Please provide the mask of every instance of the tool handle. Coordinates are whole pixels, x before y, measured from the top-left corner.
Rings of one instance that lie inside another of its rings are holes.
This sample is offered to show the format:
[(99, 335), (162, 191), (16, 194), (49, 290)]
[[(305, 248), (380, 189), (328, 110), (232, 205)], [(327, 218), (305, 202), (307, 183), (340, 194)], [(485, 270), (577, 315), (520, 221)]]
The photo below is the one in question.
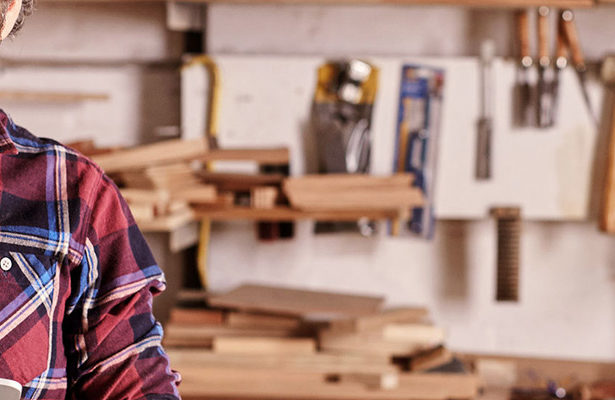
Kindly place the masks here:
[(475, 170), (476, 178), (479, 180), (486, 180), (491, 178), (491, 146), (492, 126), (492, 122), (490, 118), (481, 118), (478, 123), (477, 149)]
[(521, 62), (528, 68), (531, 64), (531, 56), (529, 32), (528, 10), (519, 10), (516, 14), (516, 18), (518, 41)]
[(564, 30), (563, 25), (563, 20), (560, 18), (557, 25), (556, 46), (556, 65), (558, 69), (564, 69), (567, 65), (568, 53)]
[(574, 19), (574, 15), (572, 11), (568, 9), (561, 11), (560, 21), (561, 20), (564, 37), (571, 53), (572, 62), (577, 70), (585, 70), (585, 60), (582, 52)]
[(539, 61), (540, 65), (544, 66), (548, 66), (549, 62), (549, 17), (550, 12), (549, 8), (545, 6), (538, 7), (537, 16), (537, 23), (538, 45), (538, 53)]
[(612, 111), (612, 117), (610, 129), (610, 133), (608, 147), (608, 152), (606, 174), (603, 190), (603, 199), (600, 218), (600, 229), (605, 232), (610, 233), (615, 233), (615, 105)]

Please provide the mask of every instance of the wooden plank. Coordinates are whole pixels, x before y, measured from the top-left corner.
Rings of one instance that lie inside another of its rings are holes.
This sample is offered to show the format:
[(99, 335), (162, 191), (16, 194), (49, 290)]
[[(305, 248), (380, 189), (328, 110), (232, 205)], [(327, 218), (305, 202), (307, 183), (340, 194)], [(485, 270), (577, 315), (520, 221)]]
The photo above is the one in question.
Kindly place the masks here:
[(165, 330), (166, 336), (199, 337), (216, 337), (220, 336), (239, 337), (293, 337), (296, 330), (283, 328), (278, 329), (266, 328), (233, 328), (225, 326), (209, 325), (197, 325), (191, 326), (185, 325), (167, 324)]
[(410, 187), (414, 179), (413, 174), (401, 173), (389, 176), (379, 176), (364, 174), (331, 174), (309, 175), (298, 177), (294, 177), (286, 179), (283, 184), (285, 191), (304, 190), (329, 190), (327, 189), (342, 190), (368, 187), (372, 188), (393, 186), (398, 187)]
[(362, 316), (355, 318), (339, 320), (334, 320), (329, 323), (329, 330), (337, 332), (345, 332), (349, 333), (367, 331), (377, 329), (381, 329), (384, 325), (392, 323), (417, 322), (423, 321), (428, 316), (428, 310), (423, 307), (402, 307), (387, 310), (371, 315)]
[(398, 209), (411, 208), (422, 205), (425, 202), (421, 191), (416, 188), (364, 188), (360, 190), (349, 189), (346, 191), (332, 190), (328, 191), (300, 191), (286, 192), (292, 206), (299, 209), (311, 211), (326, 210), (343, 210)]
[(289, 164), (289, 152), (288, 148), (270, 148), (268, 149), (214, 149), (201, 156), (200, 159), (207, 162), (214, 161), (253, 161), (259, 164), (276, 165), (284, 165)]
[(385, 220), (398, 218), (400, 214), (400, 210), (337, 210), (305, 211), (284, 207), (278, 206), (271, 209), (257, 209), (246, 207), (209, 207), (205, 205), (195, 205), (193, 209), (197, 218), (202, 219), (208, 219), (221, 221), (236, 220), (275, 221), (281, 221), (302, 220), (306, 219), (324, 221), (358, 221), (359, 219), (366, 218), (372, 220)]
[(212, 398), (243, 399), (281, 399), (348, 400), (425, 400), (468, 399), (476, 397), (478, 384), (476, 376), (460, 374), (405, 374), (399, 376), (399, 387), (389, 390), (374, 390), (359, 382), (345, 382), (329, 383), (324, 380), (322, 374), (314, 373), (249, 368), (211, 368), (199, 367), (183, 368), (179, 365), (178, 371), (182, 374), (183, 380), (180, 386), (180, 393), (184, 399)]
[(215, 186), (211, 185), (198, 184), (198, 185), (189, 186), (181, 188), (177, 190), (171, 192), (171, 197), (174, 199), (181, 200), (193, 204), (216, 203), (218, 199), (217, 190)]
[(312, 175), (296, 178), (290, 178), (284, 181), (283, 188), (293, 207), (308, 210), (345, 209), (396, 209), (409, 208), (423, 204), (423, 198), (421, 191), (416, 188), (411, 187), (413, 176), (409, 174), (399, 174), (391, 176), (374, 176), (363, 174), (327, 174), (323, 175)]
[(168, 323), (165, 328), (164, 344), (168, 346), (188, 346), (205, 347), (210, 348), (215, 337), (225, 336), (234, 337), (292, 337), (296, 332), (292, 329), (255, 329), (246, 328), (240, 329), (214, 325), (186, 325), (174, 324)]
[(387, 355), (401, 357), (412, 357), (421, 352), (441, 344), (445, 338), (442, 328), (427, 325), (415, 324), (389, 324), (379, 330), (362, 332), (354, 334), (342, 333), (323, 328), (319, 333), (319, 343), (321, 349), (332, 352), (347, 352), (357, 354), (364, 354)]
[(140, 189), (130, 188), (123, 188), (119, 190), (121, 194), (127, 202), (132, 203), (148, 203), (158, 205), (167, 203), (170, 199), (170, 195), (167, 191), (161, 190)]
[(274, 209), (276, 202), (279, 192), (278, 188), (274, 187), (254, 187), (251, 191), (251, 207), (258, 209)]
[(371, 373), (360, 373), (342, 374), (340, 378), (342, 382), (356, 382), (364, 385), (371, 390), (390, 390), (399, 387), (399, 375), (396, 370), (395, 372)]
[(212, 346), (213, 351), (220, 354), (286, 354), (290, 355), (295, 354), (314, 354), (316, 351), (316, 343), (314, 339), (308, 338), (282, 338), (260, 337), (215, 337)]
[(172, 366), (181, 368), (206, 367), (232, 367), (252, 369), (256, 368), (279, 369), (290, 371), (299, 371), (314, 372), (326, 374), (353, 373), (376, 373), (397, 372), (396, 368), (390, 365), (387, 357), (370, 357), (354, 355), (317, 353), (311, 354), (246, 354), (242, 355), (232, 354), (219, 354), (205, 349), (193, 349), (172, 348), (167, 350)]
[(225, 317), (223, 312), (219, 310), (174, 307), (170, 312), (169, 323), (173, 325), (197, 325), (201, 324), (216, 325), (223, 325)]
[(392, 342), (376, 337), (359, 337), (354, 335), (345, 337), (333, 336), (319, 336), (319, 348), (327, 352), (339, 354), (343, 353), (370, 356), (411, 357), (433, 346), (432, 345), (418, 342)]
[(280, 186), (285, 178), (285, 176), (281, 174), (242, 174), (201, 171), (197, 174), (205, 183), (215, 184), (220, 191), (249, 191), (253, 188), (259, 186)]
[(235, 312), (231, 312), (227, 314), (226, 322), (227, 326), (237, 328), (245, 328), (249, 327), (256, 328), (293, 329), (298, 329), (302, 323), (302, 319), (295, 317), (291, 317), (259, 314)]
[(313, 314), (329, 314), (335, 316), (352, 316), (372, 314), (380, 309), (384, 301), (383, 297), (342, 294), (330, 292), (247, 284), (239, 287), (225, 294), (211, 297), (209, 302), (215, 306), (234, 308), (245, 310), (301, 316)]
[(6, 100), (24, 102), (64, 103), (72, 103), (88, 101), (107, 101), (111, 98), (108, 94), (102, 93), (67, 92), (55, 92), (33, 91), (11, 90), (0, 90), (0, 100)]
[(406, 324), (396, 323), (394, 324), (389, 324), (383, 327), (382, 335), (383, 339), (393, 342), (405, 342), (418, 343), (426, 345), (437, 345), (443, 343), (445, 339), (445, 334), (444, 329), (436, 326), (420, 324)]
[(91, 159), (102, 168), (106, 173), (111, 173), (144, 168), (155, 165), (199, 158), (207, 151), (207, 143), (205, 139), (189, 140), (177, 140), (168, 140), (156, 143), (118, 151), (111, 153), (94, 156)]

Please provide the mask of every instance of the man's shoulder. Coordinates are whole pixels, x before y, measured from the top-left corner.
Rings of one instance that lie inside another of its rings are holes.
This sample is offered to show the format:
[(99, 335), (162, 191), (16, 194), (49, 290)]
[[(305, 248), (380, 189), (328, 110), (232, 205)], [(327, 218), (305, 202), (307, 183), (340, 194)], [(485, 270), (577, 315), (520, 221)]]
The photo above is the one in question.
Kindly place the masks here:
[[(51, 167), (64, 169), (65, 176), (68, 181), (87, 179), (93, 179), (100, 180), (104, 175), (102, 169), (79, 151), (56, 140), (42, 136), (38, 136), (22, 126), (15, 123), (9, 118), (5, 122), (4, 127), (16, 151), (12, 155), (23, 159), (44, 158), (47, 162), (38, 164), (40, 168), (47, 169)], [(37, 167), (34, 163), (31, 167), (35, 168)], [(0, 111), (0, 118), (3, 116)], [(55, 160), (52, 164), (51, 160)]]

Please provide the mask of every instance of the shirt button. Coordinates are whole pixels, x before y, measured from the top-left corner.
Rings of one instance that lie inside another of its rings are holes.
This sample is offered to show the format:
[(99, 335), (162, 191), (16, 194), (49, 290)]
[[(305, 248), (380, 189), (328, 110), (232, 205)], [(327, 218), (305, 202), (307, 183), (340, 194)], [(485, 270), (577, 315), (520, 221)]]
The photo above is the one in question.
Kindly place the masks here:
[(12, 262), (10, 258), (6, 257), (5, 257), (0, 260), (0, 268), (5, 271), (9, 271), (10, 270), (12, 266)]

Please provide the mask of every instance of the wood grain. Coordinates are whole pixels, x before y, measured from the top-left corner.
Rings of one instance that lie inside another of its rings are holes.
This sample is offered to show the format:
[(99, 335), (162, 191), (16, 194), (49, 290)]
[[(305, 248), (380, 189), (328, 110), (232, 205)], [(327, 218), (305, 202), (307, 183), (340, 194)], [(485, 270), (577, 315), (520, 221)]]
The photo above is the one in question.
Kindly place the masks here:
[(193, 159), (197, 158), (205, 153), (207, 149), (207, 145), (205, 139), (200, 139), (187, 141), (174, 139), (141, 146), (92, 157), (92, 160), (102, 168), (106, 173), (111, 173), (144, 168), (161, 164)]
[(387, 324), (396, 323), (421, 322), (428, 314), (428, 310), (423, 307), (405, 307), (401, 308), (389, 309), (376, 314), (363, 316), (356, 318), (330, 321), (329, 326), (329, 330), (335, 332), (340, 332), (354, 333), (380, 329)]
[(366, 218), (372, 220), (380, 220), (395, 219), (400, 215), (400, 211), (396, 210), (353, 210), (349, 211), (341, 210), (303, 211), (286, 207), (275, 207), (271, 209), (258, 209), (247, 207), (210, 207), (202, 205), (195, 205), (193, 209), (196, 217), (200, 219), (204, 218), (208, 219), (221, 221), (236, 220), (271, 221), (282, 221), (301, 220), (308, 219), (322, 221), (358, 221), (359, 219)]
[(260, 337), (217, 337), (213, 339), (212, 350), (217, 353), (222, 354), (285, 354), (289, 355), (298, 354), (314, 354), (316, 351), (316, 343), (314, 339), (308, 338), (282, 338)]
[(197, 367), (187, 369), (177, 368), (184, 378), (179, 392), (185, 400), (209, 398), (256, 399), (371, 400), (420, 400), (468, 399), (476, 397), (478, 388), (478, 379), (475, 375), (453, 374), (402, 374), (399, 378), (399, 387), (388, 390), (375, 390), (358, 382), (349, 382), (329, 383), (324, 380), (322, 374), (314, 373), (249, 368), (212, 368)]
[(253, 354), (240, 355), (232, 354), (219, 354), (205, 349), (191, 349), (174, 348), (166, 350), (174, 367), (187, 369), (195, 367), (232, 367), (253, 369), (257, 368), (280, 369), (294, 371), (303, 371), (318, 372), (327, 374), (340, 373), (376, 373), (395, 372), (396, 368), (390, 365), (387, 357), (370, 357), (354, 355), (317, 353), (307, 355), (303, 354), (261, 354), (257, 355)]
[(313, 314), (330, 314), (336, 316), (351, 316), (372, 314), (380, 309), (384, 301), (382, 297), (344, 294), (328, 292), (248, 284), (239, 287), (227, 293), (210, 298), (210, 304), (219, 307), (237, 308), (237, 309), (289, 315), (305, 316)]

